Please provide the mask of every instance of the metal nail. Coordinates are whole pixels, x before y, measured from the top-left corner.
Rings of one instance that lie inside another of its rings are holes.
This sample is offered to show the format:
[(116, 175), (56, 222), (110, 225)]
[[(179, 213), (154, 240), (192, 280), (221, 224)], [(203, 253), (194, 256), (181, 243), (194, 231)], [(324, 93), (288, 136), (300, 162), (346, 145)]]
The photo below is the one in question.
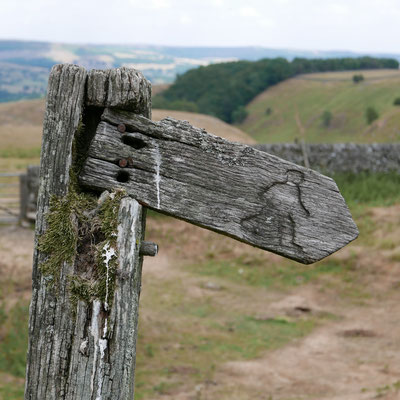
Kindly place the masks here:
[(126, 129), (126, 128), (125, 124), (119, 124), (117, 128), (120, 133), (125, 133)]
[(124, 159), (120, 159), (118, 162), (119, 167), (124, 168), (128, 165), (128, 160)]

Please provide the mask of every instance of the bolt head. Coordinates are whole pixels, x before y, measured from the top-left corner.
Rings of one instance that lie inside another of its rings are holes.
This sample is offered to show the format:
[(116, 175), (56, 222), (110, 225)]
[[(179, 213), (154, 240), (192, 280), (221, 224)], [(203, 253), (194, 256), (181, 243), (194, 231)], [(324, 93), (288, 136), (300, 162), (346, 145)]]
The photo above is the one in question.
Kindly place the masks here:
[(118, 162), (119, 167), (124, 168), (128, 165), (128, 160), (124, 159), (120, 159)]
[(123, 123), (119, 124), (117, 128), (120, 133), (125, 133), (126, 129), (126, 128), (125, 124), (121, 124)]

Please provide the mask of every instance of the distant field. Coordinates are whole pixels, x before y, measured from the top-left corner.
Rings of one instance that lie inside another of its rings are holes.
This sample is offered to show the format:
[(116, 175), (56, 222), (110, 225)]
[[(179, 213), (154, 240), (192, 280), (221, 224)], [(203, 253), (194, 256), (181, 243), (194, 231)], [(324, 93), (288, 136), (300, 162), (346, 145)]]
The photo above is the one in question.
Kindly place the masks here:
[(44, 107), (44, 99), (30, 100), (0, 104), (0, 172), (5, 172), (16, 171), (25, 169), (27, 165), (39, 163)]
[[(394, 70), (372, 70), (370, 71), (353, 71), (309, 74), (299, 76), (281, 83), (267, 90), (255, 98), (247, 107), (249, 115), (240, 128), (251, 135), (258, 142), (292, 142), (296, 138), (303, 138), (308, 142), (358, 142), (363, 143), (396, 141), (400, 139), (400, 106), (393, 106), (394, 98), (400, 97), (400, 71)], [(367, 107), (374, 107), (379, 114), (379, 118), (370, 125), (367, 124), (365, 114)], [(357, 84), (353, 83), (352, 78), (354, 74), (362, 74), (366, 80)], [(323, 119), (324, 112), (329, 112), (331, 116), (330, 126), (324, 126)]]

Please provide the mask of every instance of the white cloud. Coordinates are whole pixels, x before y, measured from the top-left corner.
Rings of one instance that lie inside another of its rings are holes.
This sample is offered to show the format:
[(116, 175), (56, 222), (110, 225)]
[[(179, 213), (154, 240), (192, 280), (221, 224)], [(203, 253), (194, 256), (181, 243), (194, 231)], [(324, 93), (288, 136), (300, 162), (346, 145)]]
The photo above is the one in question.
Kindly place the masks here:
[(275, 21), (269, 18), (264, 17), (259, 19), (258, 24), (262, 27), (267, 28), (271, 28), (276, 27), (276, 25)]
[(152, 0), (152, 8), (155, 9), (162, 9), (171, 8), (171, 2), (170, 4), (169, 0)]
[(225, 0), (210, 0), (210, 4), (215, 7), (220, 8), (224, 7), (225, 5)]
[(350, 12), (349, 8), (347, 5), (340, 3), (331, 3), (328, 8), (329, 12), (331, 12), (338, 15), (348, 15)]
[(243, 17), (255, 18), (260, 16), (259, 12), (254, 8), (252, 7), (243, 7), (239, 9), (239, 15)]
[(151, 10), (166, 9), (171, 8), (172, 6), (170, 1), (168, 0), (152, 0), (145, 2), (141, 0), (129, 0), (129, 3), (136, 8)]
[(179, 20), (182, 25), (190, 25), (193, 21), (191, 17), (187, 15), (181, 15), (179, 19)]

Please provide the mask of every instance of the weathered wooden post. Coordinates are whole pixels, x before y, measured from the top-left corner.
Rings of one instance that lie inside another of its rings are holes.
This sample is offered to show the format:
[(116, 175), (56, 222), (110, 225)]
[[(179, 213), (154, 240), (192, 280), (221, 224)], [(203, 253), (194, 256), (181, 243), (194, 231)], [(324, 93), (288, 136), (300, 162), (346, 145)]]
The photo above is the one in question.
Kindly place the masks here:
[(315, 262), (339, 249), (357, 237), (358, 231), (333, 179), (244, 145), (232, 143), (212, 135), (185, 122), (168, 118), (158, 123), (150, 120), (150, 86), (140, 73), (130, 70), (93, 71), (88, 74), (82, 68), (66, 65), (55, 67), (50, 76), (44, 132), (36, 235), (26, 392), (25, 400), (69, 399), (96, 400), (133, 399), (133, 386), (142, 254), (156, 254), (156, 247), (143, 244), (144, 226), (143, 205), (303, 263)]
[(133, 399), (138, 309), (141, 280), (142, 257), (139, 253), (144, 233), (145, 214), (141, 205), (121, 192), (105, 193), (99, 198), (81, 191), (76, 179), (89, 144), (105, 107), (123, 109), (151, 117), (151, 86), (139, 72), (122, 68), (109, 71), (92, 71), (88, 73), (82, 68), (71, 65), (57, 65), (52, 69), (49, 81), (43, 136), (33, 272), (33, 291), (30, 313), (29, 338), (25, 396), (25, 400), (70, 399)]

